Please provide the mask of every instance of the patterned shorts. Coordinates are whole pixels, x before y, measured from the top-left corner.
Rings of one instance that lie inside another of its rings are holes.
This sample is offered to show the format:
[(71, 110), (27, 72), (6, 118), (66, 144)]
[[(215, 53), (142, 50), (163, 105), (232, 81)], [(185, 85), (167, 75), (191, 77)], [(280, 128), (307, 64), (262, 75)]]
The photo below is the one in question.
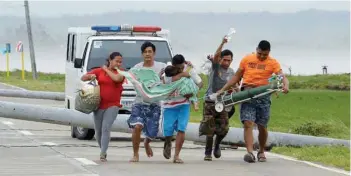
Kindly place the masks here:
[(242, 103), (240, 109), (240, 119), (244, 124), (244, 121), (251, 121), (266, 128), (269, 121), (270, 115), (270, 110), (271, 102), (270, 95), (265, 95), (256, 99), (253, 99), (247, 102)]
[(144, 135), (148, 138), (153, 139), (157, 136), (159, 128), (159, 123), (161, 112), (161, 108), (159, 105), (155, 104), (151, 104), (151, 105), (137, 103), (135, 104), (134, 104), (132, 108), (130, 117), (127, 122), (131, 129), (135, 127), (135, 125), (139, 124), (143, 126), (143, 131)]
[(225, 111), (221, 112), (217, 112), (215, 109), (215, 103), (206, 101), (204, 102), (203, 115), (203, 119), (200, 124), (199, 131), (200, 136), (203, 135), (209, 136), (218, 135), (223, 135), (223, 136), (227, 134), (229, 130), (229, 125), (228, 112)]

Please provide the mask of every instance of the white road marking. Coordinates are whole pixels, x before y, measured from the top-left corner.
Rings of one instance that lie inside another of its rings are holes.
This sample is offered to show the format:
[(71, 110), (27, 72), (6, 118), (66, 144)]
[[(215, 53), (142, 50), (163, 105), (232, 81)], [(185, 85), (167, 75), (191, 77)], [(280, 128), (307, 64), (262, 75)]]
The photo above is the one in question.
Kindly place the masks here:
[(57, 144), (52, 142), (43, 142), (43, 145), (50, 146), (57, 146)]
[(68, 174), (66, 175), (50, 175), (53, 176), (100, 176), (97, 174)]
[(73, 158), (76, 160), (80, 162), (85, 165), (98, 165), (98, 164), (92, 161), (85, 158)]
[(7, 121), (3, 121), (1, 122), (5, 125), (9, 125), (7, 126), (12, 125), (13, 125), (13, 122)]
[(318, 168), (327, 170), (338, 173), (346, 175), (350, 175), (350, 173), (344, 170), (339, 169), (335, 168), (327, 167), (320, 165), (310, 162), (296, 159), (296, 158), (291, 157), (282, 155), (269, 152), (266, 153), (269, 155), (274, 156), (282, 159), (298, 162), (304, 163), (308, 165), (313, 166)]
[(18, 131), (21, 133), (25, 135), (32, 135), (34, 134), (28, 131), (24, 130), (22, 131)]

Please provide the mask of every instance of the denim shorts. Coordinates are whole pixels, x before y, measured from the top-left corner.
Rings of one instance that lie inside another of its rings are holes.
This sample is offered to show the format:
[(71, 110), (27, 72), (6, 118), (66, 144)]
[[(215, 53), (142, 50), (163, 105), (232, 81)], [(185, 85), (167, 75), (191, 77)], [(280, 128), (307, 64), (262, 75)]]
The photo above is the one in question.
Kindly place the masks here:
[(271, 96), (269, 95), (265, 95), (263, 96), (255, 99), (251, 99), (250, 101), (242, 103), (240, 109), (240, 119), (243, 124), (244, 122), (245, 121), (250, 121), (254, 122), (258, 125), (260, 125), (266, 128), (267, 128), (268, 123), (270, 118)]
[(148, 138), (153, 139), (157, 136), (159, 128), (159, 123), (161, 112), (161, 108), (159, 105), (155, 104), (149, 104), (151, 105), (145, 104), (137, 103), (133, 105), (131, 112), (131, 114), (127, 122), (130, 128), (134, 128), (138, 124), (143, 126), (143, 134)]

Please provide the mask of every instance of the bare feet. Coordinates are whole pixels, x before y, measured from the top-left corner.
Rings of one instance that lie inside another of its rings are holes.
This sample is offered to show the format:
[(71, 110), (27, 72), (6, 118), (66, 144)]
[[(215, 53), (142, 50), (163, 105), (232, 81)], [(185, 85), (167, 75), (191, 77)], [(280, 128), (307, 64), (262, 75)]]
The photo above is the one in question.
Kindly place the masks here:
[(134, 157), (129, 160), (131, 162), (139, 162), (139, 157), (140, 156), (136, 155), (134, 156), (132, 156)]
[(144, 145), (147, 157), (148, 156), (149, 157), (153, 157), (153, 152), (149, 143), (150, 142), (146, 142), (145, 140)]

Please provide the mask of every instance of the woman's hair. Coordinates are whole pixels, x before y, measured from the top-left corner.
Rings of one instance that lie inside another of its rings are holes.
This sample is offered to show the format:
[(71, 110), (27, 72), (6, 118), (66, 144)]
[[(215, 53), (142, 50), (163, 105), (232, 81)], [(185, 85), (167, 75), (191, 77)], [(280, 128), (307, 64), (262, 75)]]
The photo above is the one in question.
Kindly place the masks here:
[(109, 56), (110, 57), (106, 60), (106, 62), (107, 60), (106, 65), (108, 68), (110, 64), (110, 61), (114, 59), (115, 57), (119, 56), (123, 57), (121, 53), (119, 52), (112, 52)]

